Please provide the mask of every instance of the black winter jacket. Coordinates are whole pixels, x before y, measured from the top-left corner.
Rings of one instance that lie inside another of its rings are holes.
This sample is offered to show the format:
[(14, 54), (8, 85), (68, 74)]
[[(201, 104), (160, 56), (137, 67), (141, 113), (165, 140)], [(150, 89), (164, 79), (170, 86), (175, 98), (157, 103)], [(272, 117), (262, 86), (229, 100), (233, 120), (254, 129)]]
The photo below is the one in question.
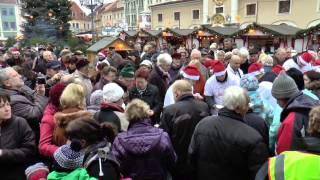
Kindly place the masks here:
[(188, 148), (195, 128), (198, 123), (204, 118), (209, 115), (210, 111), (208, 105), (204, 102), (195, 99), (192, 94), (187, 94), (180, 97), (179, 101), (174, 104), (167, 106), (164, 110), (161, 119), (160, 127), (164, 129), (169, 135), (178, 158), (175, 169), (172, 172), (173, 179), (182, 179), (186, 180), (193, 176), (191, 176), (190, 166), (187, 161), (188, 157)]
[(139, 92), (137, 88), (135, 87), (131, 89), (129, 93), (129, 97), (130, 101), (136, 98), (140, 99), (147, 103), (153, 111), (154, 112), (154, 116), (151, 118), (153, 122), (159, 122), (160, 118), (160, 115), (163, 105), (162, 101), (160, 100), (159, 91), (157, 87), (151, 84), (148, 84), (146, 89), (141, 95)]
[(254, 178), (261, 165), (268, 159), (268, 151), (263, 139), (259, 133), (251, 127), (246, 124), (241, 116), (233, 111), (224, 108), (219, 111), (218, 116), (211, 116), (204, 119), (197, 125), (189, 147), (189, 152), (191, 163), (194, 167), (196, 177), (195, 180), (211, 179), (228, 180), (236, 179), (239, 180), (249, 180)]
[(0, 127), (0, 149), (2, 150), (2, 154), (0, 156), (0, 169), (1, 179), (7, 180), (11, 180), (26, 179), (24, 171), (34, 160), (36, 152), (36, 147), (34, 134), (25, 119), (19, 117), (13, 116), (11, 119), (3, 123)]

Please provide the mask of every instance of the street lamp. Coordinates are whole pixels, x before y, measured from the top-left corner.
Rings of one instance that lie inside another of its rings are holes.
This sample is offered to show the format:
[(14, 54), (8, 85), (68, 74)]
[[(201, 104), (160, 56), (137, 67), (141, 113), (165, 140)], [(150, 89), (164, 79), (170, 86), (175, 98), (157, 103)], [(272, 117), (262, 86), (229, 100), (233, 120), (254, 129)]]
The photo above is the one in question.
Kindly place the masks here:
[(91, 11), (91, 26), (92, 40), (92, 44), (94, 41), (94, 30), (95, 32), (94, 25), (94, 15), (93, 13), (96, 7), (101, 5), (103, 4), (103, 0), (80, 0), (80, 2), (81, 6), (85, 6), (89, 8)]

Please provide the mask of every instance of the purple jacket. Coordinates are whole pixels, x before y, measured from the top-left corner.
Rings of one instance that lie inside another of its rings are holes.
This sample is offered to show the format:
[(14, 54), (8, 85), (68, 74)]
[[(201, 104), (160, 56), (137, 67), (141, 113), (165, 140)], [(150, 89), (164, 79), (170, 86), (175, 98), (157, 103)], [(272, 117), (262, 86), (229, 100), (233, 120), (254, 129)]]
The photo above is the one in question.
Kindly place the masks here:
[(112, 149), (112, 152), (120, 163), (121, 169), (125, 176), (125, 177), (129, 177), (135, 180), (166, 180), (169, 169), (171, 169), (176, 161), (177, 158), (173, 148), (168, 134), (161, 129), (151, 126), (150, 120), (144, 120), (130, 125), (128, 131), (119, 134), (114, 141)]

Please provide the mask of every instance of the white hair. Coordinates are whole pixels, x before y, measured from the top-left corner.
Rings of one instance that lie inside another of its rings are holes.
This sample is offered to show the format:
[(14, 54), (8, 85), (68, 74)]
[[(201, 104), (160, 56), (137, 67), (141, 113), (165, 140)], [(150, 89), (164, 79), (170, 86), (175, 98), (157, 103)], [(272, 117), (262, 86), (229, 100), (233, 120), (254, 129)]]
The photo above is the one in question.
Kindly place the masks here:
[(193, 56), (193, 54), (201, 54), (201, 52), (197, 49), (193, 49), (191, 52), (190, 56)]
[(236, 48), (232, 50), (232, 54), (235, 55), (239, 55), (239, 49)]
[(4, 88), (4, 81), (8, 80), (10, 77), (8, 75), (9, 72), (13, 70), (15, 70), (11, 67), (5, 67), (7, 68), (3, 68), (1, 69), (0, 67), (0, 87)]
[(164, 53), (160, 54), (157, 58), (157, 64), (158, 66), (163, 65), (171, 65), (172, 61), (172, 57), (167, 53)]
[(218, 48), (217, 47), (217, 43), (212, 43), (209, 48), (212, 49)]
[(248, 106), (248, 101), (246, 92), (243, 88), (236, 86), (232, 86), (228, 88), (227, 88), (224, 94), (223, 101), (224, 101), (223, 104), (227, 109), (231, 110), (235, 110), (239, 108), (243, 108)]
[(243, 58), (248, 58), (249, 56), (249, 52), (246, 48), (242, 48), (239, 50), (239, 54), (238, 55)]

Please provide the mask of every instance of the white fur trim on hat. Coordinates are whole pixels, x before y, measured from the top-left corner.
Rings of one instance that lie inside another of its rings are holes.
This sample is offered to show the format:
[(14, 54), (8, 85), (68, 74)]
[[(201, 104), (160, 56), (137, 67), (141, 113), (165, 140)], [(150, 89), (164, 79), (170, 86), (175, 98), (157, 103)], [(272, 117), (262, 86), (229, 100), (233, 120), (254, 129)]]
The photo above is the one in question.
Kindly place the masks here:
[(264, 68), (262, 68), (258, 71), (253, 71), (255, 72), (248, 73), (248, 75), (258, 76), (259, 75), (264, 74)]
[(226, 70), (220, 72), (216, 72), (213, 74), (217, 77), (225, 75), (226, 71)]
[(189, 75), (182, 71), (181, 74), (182, 72), (183, 77), (188, 79), (196, 81), (200, 79), (200, 76), (197, 76)]

